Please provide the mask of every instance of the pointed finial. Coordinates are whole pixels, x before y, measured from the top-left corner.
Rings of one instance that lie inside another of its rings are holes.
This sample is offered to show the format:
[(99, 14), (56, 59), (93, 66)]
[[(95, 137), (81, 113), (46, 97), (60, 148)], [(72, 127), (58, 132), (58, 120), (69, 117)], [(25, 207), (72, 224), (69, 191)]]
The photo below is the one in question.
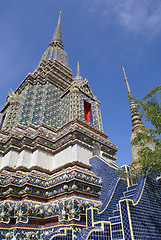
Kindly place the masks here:
[(78, 60), (77, 67), (77, 76), (80, 76), (80, 71), (79, 62)]
[(122, 66), (123, 71), (124, 75), (127, 88), (128, 94), (131, 94), (130, 86), (129, 85), (127, 77), (125, 71), (124, 67)]
[(127, 78), (124, 67), (123, 65), (122, 67), (125, 79), (127, 79)]
[(64, 49), (62, 42), (61, 31), (61, 11), (60, 11), (57, 25), (53, 38), (50, 44), (51, 45), (55, 43), (56, 44)]
[(77, 63), (77, 74), (75, 78), (77, 80), (82, 81), (83, 79), (80, 74), (80, 73), (79, 60)]
[(61, 16), (62, 12), (60, 10), (59, 15), (58, 23), (60, 24), (61, 22)]

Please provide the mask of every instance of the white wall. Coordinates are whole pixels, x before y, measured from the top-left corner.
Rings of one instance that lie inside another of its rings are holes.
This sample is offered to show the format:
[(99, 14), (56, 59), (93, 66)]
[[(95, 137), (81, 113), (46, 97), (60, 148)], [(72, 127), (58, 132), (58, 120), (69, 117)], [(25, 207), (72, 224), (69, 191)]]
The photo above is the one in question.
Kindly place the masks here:
[(29, 168), (33, 166), (39, 166), (46, 169), (52, 170), (64, 165), (70, 162), (77, 161), (82, 162), (86, 164), (89, 164), (89, 160), (93, 155), (93, 154), (92, 150), (90, 150), (78, 144), (73, 145), (75, 146), (70, 146), (66, 148), (60, 152), (54, 155), (48, 153), (41, 150), (37, 150), (33, 152), (33, 153), (26, 150), (21, 151), (23, 152), (18, 153), (12, 150), (9, 152), (3, 157), (0, 154), (0, 169), (6, 166), (16, 167), (23, 166)]
[(2, 169), (4, 166), (8, 166), (15, 167), (18, 159), (18, 153), (15, 151), (12, 150), (10, 151), (4, 156), (2, 160), (1, 167)]

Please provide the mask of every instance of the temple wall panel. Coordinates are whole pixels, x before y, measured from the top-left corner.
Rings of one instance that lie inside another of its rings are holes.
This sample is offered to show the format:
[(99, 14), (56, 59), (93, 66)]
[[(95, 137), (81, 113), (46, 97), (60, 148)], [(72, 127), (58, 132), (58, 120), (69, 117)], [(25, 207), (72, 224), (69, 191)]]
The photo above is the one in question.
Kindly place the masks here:
[(2, 160), (1, 167), (2, 168), (6, 166), (15, 167), (17, 162), (18, 157), (18, 153), (15, 151), (12, 150), (10, 151), (4, 156)]
[(33, 163), (36, 159), (36, 164), (34, 164), (43, 168), (51, 170), (52, 166), (53, 156), (50, 154), (46, 152), (40, 150), (36, 150), (35, 153), (36, 158), (34, 161), (34, 156), (32, 156), (32, 166), (34, 165)]
[(29, 168), (30, 167), (31, 155), (33, 153), (28, 152), (30, 151), (24, 150), (18, 154), (18, 160), (16, 166), (16, 167), (23, 166)]

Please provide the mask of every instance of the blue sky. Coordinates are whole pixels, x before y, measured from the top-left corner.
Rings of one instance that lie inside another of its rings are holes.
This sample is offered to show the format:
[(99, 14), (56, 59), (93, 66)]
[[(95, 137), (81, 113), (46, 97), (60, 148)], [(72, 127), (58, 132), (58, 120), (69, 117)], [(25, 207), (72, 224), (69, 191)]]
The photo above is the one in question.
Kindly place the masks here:
[(133, 95), (140, 99), (154, 86), (161, 84), (161, 0), (111, 0), (26, 0), (6, 0), (1, 2), (0, 11), (0, 108), (2, 107), (10, 89), (15, 90), (29, 72), (32, 72), (37, 66), (43, 53), (52, 39), (57, 23), (59, 11), (62, 10), (62, 23), (61, 21), (63, 43), (69, 59), (69, 65), (75, 76), (76, 72), (77, 61), (80, 60), (80, 70), (83, 78), (87, 77), (90, 86), (93, 92), (101, 102), (101, 108), (104, 130), (109, 136), (109, 140), (118, 146), (117, 161), (118, 165), (129, 164), (131, 160), (131, 149), (130, 145), (131, 127), (130, 113), (127, 96), (127, 92), (121, 66), (124, 65)]

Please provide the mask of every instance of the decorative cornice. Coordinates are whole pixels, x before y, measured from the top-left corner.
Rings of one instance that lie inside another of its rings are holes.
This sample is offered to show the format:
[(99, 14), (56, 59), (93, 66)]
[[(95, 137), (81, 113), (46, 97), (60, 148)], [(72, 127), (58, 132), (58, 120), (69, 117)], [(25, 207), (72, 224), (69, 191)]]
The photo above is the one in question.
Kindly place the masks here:
[(113, 160), (113, 157), (117, 151), (117, 147), (105, 138), (107, 135), (99, 131), (85, 123), (77, 119), (77, 120), (69, 122), (64, 126), (56, 131), (52, 131), (52, 128), (46, 128), (45, 125), (34, 128), (30, 127), (33, 125), (29, 125), (27, 128), (17, 126), (12, 133), (8, 133), (6, 136), (6, 132), (0, 131), (0, 152), (5, 154), (12, 149), (13, 150), (20, 152), (25, 149), (26, 149), (32, 152), (38, 149), (54, 154), (58, 153), (68, 146), (73, 145), (77, 143), (82, 143), (86, 147), (93, 148), (94, 143), (98, 142), (100, 145), (102, 150), (109, 155)]
[(53, 223), (53, 218), (59, 217), (55, 222), (69, 220), (67, 221), (76, 220), (80, 220), (81, 216), (86, 214), (86, 209), (90, 207), (98, 208), (101, 204), (98, 198), (100, 194), (102, 180), (87, 169), (82, 168), (76, 165), (72, 165), (74, 166), (65, 168), (51, 175), (44, 172), (33, 170), (30, 172), (18, 171), (14, 172), (9, 170), (3, 170), (0, 174), (0, 198), (5, 201), (0, 201), (0, 221), (3, 223), (9, 223), (12, 217), (16, 218), (16, 223), (29, 223), (30, 219), (35, 218), (45, 221), (44, 225), (50, 218)]

